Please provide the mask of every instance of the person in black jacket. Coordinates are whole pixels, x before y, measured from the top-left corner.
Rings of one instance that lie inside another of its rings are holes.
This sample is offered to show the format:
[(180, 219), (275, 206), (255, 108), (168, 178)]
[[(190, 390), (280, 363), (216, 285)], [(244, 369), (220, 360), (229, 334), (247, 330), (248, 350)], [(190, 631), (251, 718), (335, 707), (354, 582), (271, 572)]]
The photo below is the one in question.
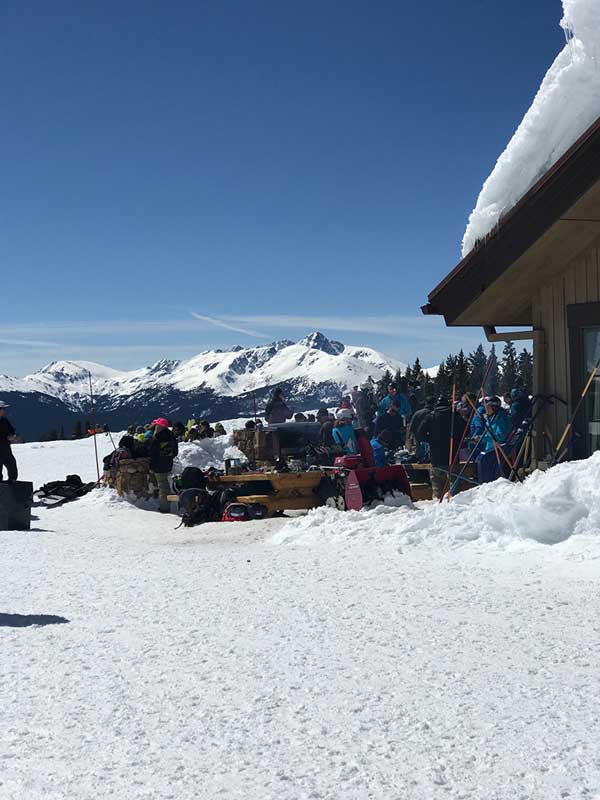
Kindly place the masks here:
[(159, 512), (168, 513), (170, 509), (169, 502), (167, 498), (170, 489), (168, 477), (172, 470), (174, 458), (178, 455), (178, 442), (169, 428), (169, 421), (165, 418), (158, 418), (151, 423), (154, 429), (149, 448), (150, 468), (156, 477), (159, 493)]
[(12, 425), (6, 416), (6, 410), (9, 406), (0, 400), (0, 481), (3, 480), (2, 468), (5, 466), (7, 470), (9, 483), (17, 480), (18, 474), (17, 464), (11, 449), (10, 438), (15, 435), (15, 431)]
[(453, 432), (454, 446), (454, 453), (460, 442), (466, 425), (463, 418), (450, 407), (450, 403), (447, 398), (440, 396), (435, 407), (420, 426), (420, 435), (429, 443), (432, 467), (431, 480), (434, 499), (442, 496), (448, 477), (451, 432)]
[(399, 406), (393, 401), (384, 413), (377, 417), (375, 424), (375, 438), (384, 431), (388, 431), (388, 449), (395, 450), (403, 444), (405, 439), (405, 430), (404, 421), (399, 412)]
[(425, 398), (425, 406), (415, 411), (408, 425), (406, 439), (408, 449), (414, 450), (417, 460), (424, 460), (429, 458), (429, 446), (425, 436), (421, 436), (421, 429), (422, 425), (429, 417), (435, 406), (435, 399), (432, 395)]
[(292, 412), (284, 401), (282, 388), (277, 387), (273, 392), (271, 398), (267, 404), (264, 415), (266, 420), (269, 425), (283, 423), (292, 418)]

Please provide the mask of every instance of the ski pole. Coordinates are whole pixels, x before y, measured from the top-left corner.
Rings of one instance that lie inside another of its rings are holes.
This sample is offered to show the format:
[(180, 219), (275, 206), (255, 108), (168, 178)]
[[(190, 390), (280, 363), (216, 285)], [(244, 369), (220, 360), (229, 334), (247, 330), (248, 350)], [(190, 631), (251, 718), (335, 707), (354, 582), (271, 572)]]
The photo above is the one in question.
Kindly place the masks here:
[[(451, 405), (451, 421), (450, 438), (449, 449), (448, 472), (447, 482), (450, 484), (452, 480), (452, 475), (453, 453), (454, 439), (455, 417), (456, 389), (456, 382), (454, 379), (452, 388)], [(450, 503), (451, 497), (451, 492), (448, 493), (448, 500)]]
[(576, 405), (570, 420), (567, 424), (563, 433), (558, 443), (552, 460), (550, 466), (554, 466), (557, 462), (557, 459), (566, 438), (571, 430), (576, 417), (583, 402), (600, 368), (600, 360), (599, 358), (593, 369)]
[(466, 470), (469, 465), (474, 461), (474, 457), (477, 452), (481, 442), (485, 434), (485, 432), (480, 435), (478, 439), (473, 446), (471, 452), (470, 452), (466, 462), (462, 466), (461, 470), (458, 475), (455, 479), (454, 483), (451, 488), (451, 491), (454, 492), (456, 488), (465, 477)]
[[(469, 398), (467, 398), (469, 403), (479, 418), (483, 423), (493, 442), (497, 457), (498, 457), (498, 451), (502, 456), (508, 467), (512, 470), (512, 463), (506, 454), (504, 450), (496, 438), (489, 423), (479, 411)], [(517, 475), (519, 482), (523, 480)]]
[[(450, 466), (455, 467), (460, 456), (460, 452), (467, 434), (469, 430), (475, 413), (472, 411), (465, 428), (454, 458), (454, 463)], [(491, 354), (489, 358), (484, 374), (478, 396), (483, 395), (485, 384), (486, 383), (493, 364), (495, 360), (495, 355)], [(444, 497), (449, 487), (449, 481), (447, 480), (441, 497), (439, 503), (443, 502)]]
[(527, 426), (527, 430), (520, 449), (513, 462), (513, 468), (509, 476), (509, 480), (513, 480), (513, 473), (516, 474), (520, 468), (521, 459), (525, 456), (525, 461), (527, 456), (534, 425), (536, 420), (546, 407), (552, 403), (551, 397), (538, 395), (532, 398), (531, 409), (532, 411), (536, 402), (541, 402), (541, 404), (532, 416)]
[(96, 437), (95, 410), (92, 384), (92, 379), (91, 372), (88, 372), (89, 380), (90, 393), (91, 403), (91, 407), (92, 425), (94, 445), (95, 454), (95, 458), (97, 473), (97, 479), (99, 482), (100, 477), (97, 446)]

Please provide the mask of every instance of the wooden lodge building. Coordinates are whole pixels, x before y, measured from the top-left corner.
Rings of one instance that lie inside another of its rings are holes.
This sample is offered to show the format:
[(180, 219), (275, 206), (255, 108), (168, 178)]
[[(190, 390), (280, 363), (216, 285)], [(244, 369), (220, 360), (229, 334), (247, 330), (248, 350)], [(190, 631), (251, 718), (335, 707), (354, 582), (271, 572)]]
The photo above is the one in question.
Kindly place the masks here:
[[(489, 342), (533, 339), (534, 373), (533, 394), (554, 395), (562, 400), (546, 407), (536, 430), (536, 459), (541, 462), (548, 453), (548, 444), (542, 446), (542, 433), (547, 432), (546, 442), (558, 442), (592, 370), (600, 357), (600, 118), (498, 223), (429, 295), (422, 313), (442, 315), (449, 326), (483, 326)], [(600, 378), (596, 378), (576, 419), (574, 429), (578, 434), (571, 457), (585, 457), (600, 448)], [(495, 332), (498, 326), (529, 326), (531, 331)]]

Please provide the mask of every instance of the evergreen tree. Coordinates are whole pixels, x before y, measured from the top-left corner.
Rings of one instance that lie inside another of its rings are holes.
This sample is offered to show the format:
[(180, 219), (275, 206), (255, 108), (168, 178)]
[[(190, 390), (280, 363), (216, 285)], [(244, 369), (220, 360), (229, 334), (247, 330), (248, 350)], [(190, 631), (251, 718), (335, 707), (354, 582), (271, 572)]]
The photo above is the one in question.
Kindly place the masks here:
[(450, 396), (452, 379), (452, 375), (447, 366), (447, 362), (440, 364), (438, 372), (434, 380), (434, 393), (449, 398)]
[(78, 439), (82, 438), (83, 433), (82, 432), (82, 424), (81, 420), (77, 420), (76, 424), (74, 429), (73, 438)]
[(482, 385), (487, 365), (488, 360), (481, 342), (476, 349), (467, 358), (470, 373), (469, 378), (468, 390), (474, 393), (478, 393)]
[(469, 369), (468, 362), (463, 350), (461, 349), (458, 355), (455, 359), (454, 381), (456, 385), (456, 396), (458, 400), (468, 389), (469, 383)]
[(386, 370), (381, 379), (376, 383), (375, 394), (375, 398), (378, 404), (387, 394), (389, 385), (393, 382), (393, 377), (390, 371)]
[(65, 426), (61, 425), (59, 430), (58, 437), (59, 440), (64, 440), (64, 427)]
[(501, 381), (500, 388), (503, 394), (509, 394), (514, 387), (516, 380), (519, 376), (519, 367), (517, 353), (512, 341), (507, 341), (503, 349), (501, 365)]
[(47, 441), (56, 441), (58, 438), (58, 433), (56, 429), (51, 429), (48, 434), (47, 437)]
[(424, 401), (426, 397), (435, 395), (436, 391), (435, 383), (429, 374), (423, 373), (423, 379), (421, 385), (421, 393), (423, 401)]
[[(398, 387), (398, 390), (400, 390), (400, 387), (403, 380), (402, 370), (398, 369), (395, 374), (392, 382)], [(387, 386), (386, 388), (386, 394), (387, 392)]]
[[(424, 374), (421, 366), (420, 359), (417, 357), (411, 369), (411, 378), (413, 382), (422, 382), (424, 379)], [(408, 369), (407, 371), (407, 377), (408, 375)]]
[(531, 352), (524, 348), (518, 356), (518, 372), (519, 376), (522, 380), (524, 385), (529, 391), (533, 391), (533, 356)]
[(87, 435), (87, 433), (91, 428), (91, 422), (87, 418), (85, 421), (84, 431), (84, 435)]
[(492, 345), (490, 352), (490, 358), (492, 359), (492, 363), (486, 383), (485, 390), (486, 395), (498, 395), (500, 391), (501, 378), (500, 369), (496, 355), (495, 349), (495, 345)]

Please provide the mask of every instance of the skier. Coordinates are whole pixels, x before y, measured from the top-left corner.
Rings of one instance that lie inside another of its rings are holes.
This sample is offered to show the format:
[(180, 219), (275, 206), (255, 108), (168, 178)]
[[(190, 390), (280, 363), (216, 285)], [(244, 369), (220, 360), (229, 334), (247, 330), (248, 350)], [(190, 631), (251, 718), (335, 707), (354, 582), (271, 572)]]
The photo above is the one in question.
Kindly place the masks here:
[(376, 467), (385, 467), (387, 464), (387, 450), (393, 449), (393, 438), (389, 430), (383, 430), (378, 435), (371, 439), (370, 443), (372, 450), (374, 461)]
[(265, 410), (265, 418), (268, 424), (274, 424), (283, 423), (292, 418), (292, 412), (286, 404), (283, 398), (283, 390), (279, 387), (274, 390)]
[(404, 443), (405, 437), (405, 428), (403, 419), (399, 413), (399, 407), (396, 402), (392, 402), (383, 415), (377, 417), (375, 425), (375, 437), (384, 431), (389, 432), (390, 448), (396, 449)]
[(9, 406), (0, 400), (0, 483), (3, 479), (2, 469), (4, 465), (7, 470), (9, 484), (17, 480), (18, 474), (17, 464), (11, 449), (10, 438), (15, 435), (15, 431), (12, 425), (6, 416), (6, 410)]
[(164, 418), (157, 418), (151, 424), (154, 430), (149, 449), (150, 453), (150, 469), (155, 475), (159, 491), (159, 512), (168, 513), (170, 509), (167, 497), (170, 489), (168, 477), (173, 467), (173, 461), (178, 453), (178, 442), (169, 428), (169, 421)]
[(408, 449), (414, 449), (415, 454), (418, 461), (422, 461), (429, 457), (429, 447), (427, 441), (421, 434), (421, 427), (424, 422), (429, 416), (433, 410), (435, 405), (435, 400), (432, 395), (428, 395), (425, 399), (425, 406), (414, 413), (410, 421), (407, 429), (406, 440)]
[(381, 401), (377, 409), (377, 417), (382, 416), (387, 410), (392, 403), (394, 403), (398, 406), (400, 414), (405, 420), (405, 424), (410, 419), (412, 412), (408, 399), (405, 394), (399, 394), (395, 384), (390, 384), (388, 388), (388, 393)]
[(428, 441), (430, 449), (432, 466), (431, 479), (433, 497), (439, 499), (442, 495), (448, 478), (451, 431), (453, 431), (454, 447), (458, 446), (462, 437), (466, 424), (462, 417), (451, 409), (449, 399), (440, 396), (434, 409), (424, 421), (420, 428), (420, 435)]
[(336, 414), (336, 424), (332, 432), (334, 442), (343, 448), (346, 454), (350, 455), (354, 455), (358, 454), (358, 445), (352, 422), (353, 415), (351, 410), (347, 409), (339, 409)]

